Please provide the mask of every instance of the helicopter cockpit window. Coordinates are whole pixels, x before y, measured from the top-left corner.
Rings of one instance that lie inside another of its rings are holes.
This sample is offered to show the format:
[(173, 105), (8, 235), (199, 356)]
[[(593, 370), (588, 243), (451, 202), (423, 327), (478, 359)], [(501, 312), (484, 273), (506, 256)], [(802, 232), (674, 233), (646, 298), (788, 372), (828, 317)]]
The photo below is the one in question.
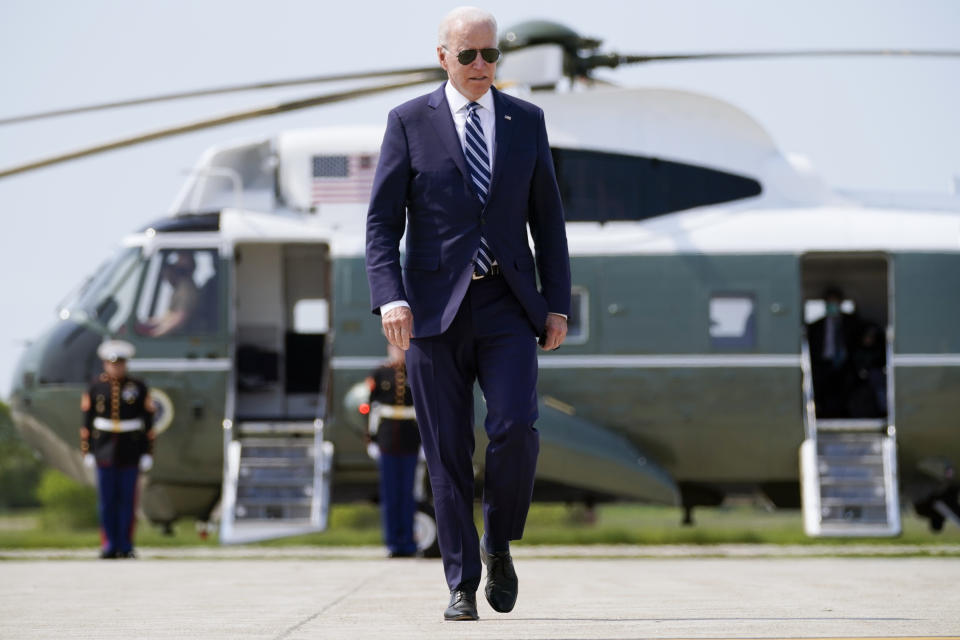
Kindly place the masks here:
[(70, 321), (57, 323), (47, 339), (47, 348), (43, 349), (37, 372), (38, 384), (82, 383), (88, 381), (102, 369), (95, 350), (106, 335), (122, 334), (122, 328), (132, 311), (143, 265), (140, 248), (124, 248), (100, 267), (78, 292), (62, 305), (61, 318)]
[(751, 178), (704, 167), (646, 157), (579, 149), (553, 148), (552, 153), (567, 221), (591, 221), (596, 222), (640, 220), (672, 212), (760, 195), (762, 189), (760, 183)]
[(749, 349), (754, 347), (756, 343), (756, 330), (755, 303), (752, 295), (725, 294), (713, 296), (710, 300), (709, 310), (710, 318), (710, 326), (709, 331), (712, 347), (717, 348)]
[(78, 311), (93, 321), (108, 329), (110, 333), (117, 332), (130, 315), (136, 295), (136, 287), (142, 267), (139, 248), (126, 248), (105, 264), (80, 292), (75, 303), (69, 305), (72, 314)]
[(213, 249), (165, 249), (157, 252), (151, 259), (137, 308), (137, 333), (154, 337), (216, 333), (219, 327), (219, 308), (217, 251)]

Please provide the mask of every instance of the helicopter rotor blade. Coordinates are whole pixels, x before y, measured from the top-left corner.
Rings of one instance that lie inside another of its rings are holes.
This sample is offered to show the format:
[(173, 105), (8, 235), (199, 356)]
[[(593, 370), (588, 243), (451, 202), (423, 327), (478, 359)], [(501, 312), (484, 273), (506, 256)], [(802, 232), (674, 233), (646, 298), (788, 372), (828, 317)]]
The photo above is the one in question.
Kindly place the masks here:
[(143, 143), (233, 123), (302, 109), (380, 93), (434, 81), (445, 75), (441, 69), (430, 69), (430, 73), (420, 73), (390, 84), (367, 87), (320, 95), (232, 113), (115, 140), (23, 164), (0, 169), (0, 179), (73, 160)]
[(176, 100), (225, 94), (342, 81), (383, 78), (433, 72), (438, 68), (435, 66), (425, 67), (339, 74), (226, 86), (222, 87), (172, 93), (82, 106), (0, 118), (0, 126), (39, 120), (62, 116), (133, 106), (144, 105)]
[[(137, 106), (192, 98), (331, 82), (356, 80), (434, 72), (436, 66), (349, 73), (252, 83), (180, 92), (94, 104), (0, 118), (0, 126), (15, 124), (69, 115), (133, 106)], [(960, 51), (878, 49), (874, 50), (842, 50), (763, 52), (698, 53), (686, 54), (643, 54), (635, 55), (599, 54), (586, 57), (584, 61), (587, 68), (606, 67), (616, 67), (623, 64), (700, 60), (790, 57), (907, 55), (933, 57), (960, 57)], [(588, 41), (597, 45), (600, 41)]]
[(740, 59), (822, 57), (872, 57), (877, 56), (960, 57), (960, 50), (873, 49), (861, 49), (859, 50), (816, 50), (728, 52), (716, 53), (640, 54), (636, 55), (602, 54), (589, 56), (585, 59), (587, 67), (616, 67), (623, 64), (637, 64), (659, 62)]

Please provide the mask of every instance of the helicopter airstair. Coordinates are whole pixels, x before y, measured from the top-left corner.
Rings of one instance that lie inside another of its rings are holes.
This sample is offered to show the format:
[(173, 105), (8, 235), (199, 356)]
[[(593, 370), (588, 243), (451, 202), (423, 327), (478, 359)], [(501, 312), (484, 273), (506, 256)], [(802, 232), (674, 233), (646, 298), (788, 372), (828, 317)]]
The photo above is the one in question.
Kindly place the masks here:
[(333, 444), (323, 440), (323, 421), (318, 419), (312, 422), (224, 422), (224, 474), (220, 536), (221, 543), (242, 543), (320, 531), (326, 529), (330, 495), (330, 482)]
[(838, 536), (897, 536), (901, 531), (896, 454), (896, 431), (893, 422), (892, 393), (887, 417), (876, 419), (817, 419), (813, 390), (811, 361), (808, 344), (804, 338), (801, 356), (803, 375), (804, 413), (806, 437), (800, 449), (801, 487), (804, 525), (807, 535), (821, 537)]

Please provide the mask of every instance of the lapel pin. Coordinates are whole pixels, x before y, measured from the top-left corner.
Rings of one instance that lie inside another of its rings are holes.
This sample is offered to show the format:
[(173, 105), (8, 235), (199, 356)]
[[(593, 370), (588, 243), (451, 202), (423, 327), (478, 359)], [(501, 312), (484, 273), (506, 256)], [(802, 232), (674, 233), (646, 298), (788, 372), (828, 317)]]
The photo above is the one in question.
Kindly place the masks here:
[(504, 115), (504, 118), (507, 120), (512, 120), (511, 116), (509, 115)]

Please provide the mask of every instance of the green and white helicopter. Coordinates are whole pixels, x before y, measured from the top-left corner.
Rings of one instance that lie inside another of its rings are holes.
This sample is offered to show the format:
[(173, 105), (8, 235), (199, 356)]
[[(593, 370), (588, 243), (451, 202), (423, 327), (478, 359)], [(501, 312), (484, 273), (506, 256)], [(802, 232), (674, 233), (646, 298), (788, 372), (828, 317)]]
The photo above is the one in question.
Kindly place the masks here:
[[(569, 337), (560, 352), (540, 354), (540, 454), (536, 499), (591, 501), (624, 499), (683, 506), (717, 505), (729, 494), (761, 494), (777, 507), (802, 507), (809, 535), (890, 536), (900, 533), (901, 500), (911, 503), (936, 529), (960, 519), (955, 463), (960, 462), (960, 330), (960, 207), (956, 200), (875, 200), (833, 192), (804, 163), (779, 151), (762, 127), (742, 111), (715, 98), (683, 91), (616, 87), (589, 79), (596, 67), (666, 60), (787, 55), (871, 55), (885, 52), (809, 52), (624, 56), (600, 52), (600, 44), (550, 22), (529, 22), (508, 30), (502, 42), (501, 85), (544, 108), (565, 208), (574, 286)], [(368, 126), (300, 130), (215, 146), (200, 158), (179, 196), (175, 213), (123, 238), (116, 253), (60, 307), (59, 318), (25, 351), (16, 371), (10, 404), (19, 430), (47, 461), (76, 478), (88, 480), (77, 444), (78, 401), (85, 384), (99, 371), (95, 347), (107, 337), (120, 337), (138, 348), (129, 369), (147, 380), (159, 407), (154, 467), (146, 480), (140, 504), (150, 520), (167, 524), (184, 517), (218, 521), (223, 543), (323, 530), (330, 501), (368, 499), (376, 493), (376, 468), (365, 452), (362, 378), (384, 358), (379, 319), (370, 313), (363, 254), (365, 215), (383, 124)], [(843, 288), (846, 308), (881, 328), (880, 387), (886, 402), (870, 415), (818, 418), (817, 399), (830, 390), (815, 389), (805, 327), (823, 313), (823, 290)], [(159, 131), (0, 171), (0, 177), (152, 139), (443, 79), (433, 67), (268, 83), (269, 87), (337, 80), (375, 79), (375, 84)], [(197, 304), (184, 319), (162, 324), (176, 286), (195, 288)], [(427, 499), (417, 522), (421, 547), (435, 545)], [(170, 265), (189, 265), (186, 284), (170, 277)], [(249, 89), (232, 87), (145, 101)]]

